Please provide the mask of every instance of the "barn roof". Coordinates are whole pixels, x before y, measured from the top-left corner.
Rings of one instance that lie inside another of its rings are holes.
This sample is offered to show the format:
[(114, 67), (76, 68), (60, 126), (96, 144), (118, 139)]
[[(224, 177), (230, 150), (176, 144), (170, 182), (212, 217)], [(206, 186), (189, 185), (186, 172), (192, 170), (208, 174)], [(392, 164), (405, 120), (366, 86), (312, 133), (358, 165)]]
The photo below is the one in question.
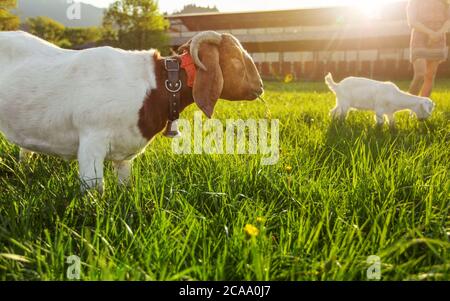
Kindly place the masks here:
[[(214, 13), (192, 14), (173, 15), (166, 17), (174, 24), (181, 24), (187, 27), (191, 31), (216, 30), (246, 29), (276, 27), (305, 26), (318, 26), (338, 24), (345, 24), (363, 22), (367, 22), (367, 17), (354, 7), (348, 6), (341, 6), (337, 7), (309, 8), (303, 9), (268, 11), (237, 12), (227, 13)], [(387, 5), (377, 22), (387, 21), (402, 20), (406, 19), (406, 2), (400, 2)]]

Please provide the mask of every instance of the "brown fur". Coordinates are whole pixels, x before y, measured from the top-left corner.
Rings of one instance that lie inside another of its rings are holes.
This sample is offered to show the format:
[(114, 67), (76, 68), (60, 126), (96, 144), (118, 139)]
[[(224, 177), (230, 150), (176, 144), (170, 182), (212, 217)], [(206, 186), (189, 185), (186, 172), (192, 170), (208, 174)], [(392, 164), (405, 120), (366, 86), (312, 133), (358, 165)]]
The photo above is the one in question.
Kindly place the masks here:
[(213, 113), (214, 107), (222, 92), (224, 82), (221, 68), (219, 62), (219, 51), (217, 46), (206, 44), (201, 45), (200, 50), (201, 59), (207, 70), (205, 71), (198, 68), (193, 89), (193, 96), (196, 103), (210, 119)]
[[(157, 88), (154, 90), (148, 91), (147, 96), (145, 97), (143, 105), (139, 112), (139, 117), (138, 126), (143, 136), (148, 140), (152, 139), (155, 135), (163, 130), (167, 124), (169, 112), (169, 105), (168, 101), (169, 97), (169, 93), (166, 89), (164, 84), (167, 77), (167, 72), (164, 66), (164, 58), (159, 55), (159, 53), (155, 53), (153, 58), (155, 65), (155, 72), (157, 83)], [(192, 89), (187, 86), (187, 74), (181, 69), (180, 74), (180, 78), (183, 84), (183, 87), (180, 93), (181, 97), (180, 102), (181, 108), (180, 112), (193, 102)], [(179, 56), (178, 58), (181, 64)]]
[[(206, 67), (206, 72), (197, 68), (196, 78), (192, 89), (187, 86), (187, 76), (183, 68), (180, 73), (180, 78), (183, 84), (181, 92), (181, 105), (180, 112), (186, 107), (195, 101), (198, 106), (208, 117), (212, 117), (214, 106), (219, 98), (230, 100), (255, 100), (262, 92), (262, 82), (254, 62), (244, 54), (243, 50), (237, 39), (230, 35), (223, 34), (220, 46), (204, 43), (199, 50), (199, 58)], [(168, 91), (166, 91), (164, 83), (167, 78), (167, 73), (164, 67), (164, 59), (156, 52), (153, 58), (155, 63), (155, 73), (157, 81), (157, 88), (148, 93), (140, 110), (138, 126), (143, 136), (149, 140), (164, 129), (167, 123), (169, 114)], [(189, 43), (180, 47), (179, 54), (183, 51), (189, 51)], [(178, 59), (181, 65), (181, 59), (178, 55)]]
[(261, 94), (262, 90), (263, 84), (257, 69), (253, 61), (244, 55), (242, 47), (234, 36), (227, 34), (223, 34), (221, 44), (219, 48), (220, 56), (220, 66), (222, 70), (224, 84), (221, 98), (228, 100), (252, 100), (256, 99), (256, 93)]

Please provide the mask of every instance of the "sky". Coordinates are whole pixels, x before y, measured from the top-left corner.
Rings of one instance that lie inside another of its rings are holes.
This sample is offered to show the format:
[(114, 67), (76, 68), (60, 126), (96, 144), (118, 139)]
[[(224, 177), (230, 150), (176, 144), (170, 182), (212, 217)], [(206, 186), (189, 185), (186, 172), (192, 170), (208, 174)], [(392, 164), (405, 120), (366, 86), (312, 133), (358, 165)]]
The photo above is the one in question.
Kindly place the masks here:
[[(290, 9), (308, 7), (315, 7), (335, 5), (345, 5), (350, 4), (362, 7), (368, 11), (380, 6), (384, 3), (394, 2), (403, 0), (159, 0), (159, 6), (162, 12), (166, 12), (170, 13), (181, 9), (188, 4), (194, 4), (204, 6), (217, 6), (221, 12), (244, 11), (265, 10)], [(106, 7), (115, 0), (79, 0), (79, 1), (91, 4), (100, 7)]]

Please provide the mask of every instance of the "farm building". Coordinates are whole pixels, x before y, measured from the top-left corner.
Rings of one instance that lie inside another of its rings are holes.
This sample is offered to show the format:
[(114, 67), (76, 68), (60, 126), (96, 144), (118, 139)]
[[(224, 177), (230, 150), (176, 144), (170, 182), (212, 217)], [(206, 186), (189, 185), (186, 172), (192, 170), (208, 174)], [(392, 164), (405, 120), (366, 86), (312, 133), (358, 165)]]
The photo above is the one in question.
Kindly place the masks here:
[[(169, 16), (171, 44), (174, 48), (184, 43), (199, 31), (212, 30), (234, 34), (252, 55), (261, 73), (266, 78), (281, 78), (291, 73), (296, 79), (307, 80), (320, 80), (329, 71), (333, 72), (338, 79), (352, 74), (380, 79), (406, 79), (412, 77), (412, 69), (409, 60), (409, 46), (410, 32), (406, 16), (406, 2), (398, 2), (387, 5), (379, 12), (367, 12), (354, 7), (334, 7), (290, 10), (226, 13), (186, 14)], [(450, 64), (446, 63), (440, 66), (440, 76), (450, 76)]]

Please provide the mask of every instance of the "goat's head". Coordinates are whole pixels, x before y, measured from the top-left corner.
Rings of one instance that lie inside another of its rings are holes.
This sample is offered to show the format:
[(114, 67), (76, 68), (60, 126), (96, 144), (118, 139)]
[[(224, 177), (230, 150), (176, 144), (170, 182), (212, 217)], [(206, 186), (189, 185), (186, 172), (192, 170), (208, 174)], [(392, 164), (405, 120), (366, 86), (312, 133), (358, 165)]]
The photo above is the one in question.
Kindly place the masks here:
[(421, 98), (414, 110), (419, 121), (422, 121), (428, 118), (432, 113), (435, 107), (435, 105), (431, 99), (423, 97), (421, 97)]
[(256, 67), (251, 57), (243, 48), (239, 41), (233, 36), (229, 34), (222, 34), (212, 31), (208, 31), (197, 34), (191, 41), (180, 47), (180, 51), (189, 51), (197, 67), (197, 72), (193, 90), (193, 96), (196, 103), (208, 117), (212, 116), (214, 107), (218, 99), (221, 98), (228, 100), (254, 100), (260, 96), (263, 92), (263, 83)]

